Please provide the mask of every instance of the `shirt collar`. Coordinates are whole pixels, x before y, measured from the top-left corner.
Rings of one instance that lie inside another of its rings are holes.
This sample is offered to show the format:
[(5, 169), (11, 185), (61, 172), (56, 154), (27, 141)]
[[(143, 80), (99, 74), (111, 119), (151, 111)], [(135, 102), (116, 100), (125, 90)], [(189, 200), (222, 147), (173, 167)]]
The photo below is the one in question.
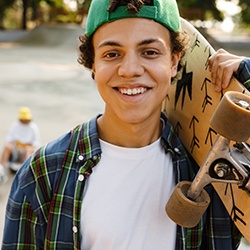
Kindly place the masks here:
[[(98, 132), (97, 127), (97, 120), (100, 115), (99, 115), (83, 125), (83, 129), (81, 131), (82, 135), (80, 136), (79, 143), (79, 155), (81, 155), (83, 159), (87, 160), (91, 158), (94, 159), (99, 155), (101, 154), (101, 148), (99, 140)], [(177, 157), (181, 155), (180, 146), (181, 145), (179, 140), (173, 129), (172, 125), (169, 122), (165, 114), (161, 112), (161, 119), (163, 122), (164, 127), (163, 128), (161, 138), (161, 144), (167, 154), (169, 152), (174, 156), (172, 157)]]
[(174, 131), (173, 127), (172, 126), (169, 122), (165, 114), (163, 112), (161, 115), (161, 119), (164, 121), (165, 125), (162, 132), (161, 139), (161, 143), (166, 153), (170, 152), (173, 156), (173, 157), (177, 157), (182, 154), (181, 153), (180, 148), (181, 144), (177, 136)]

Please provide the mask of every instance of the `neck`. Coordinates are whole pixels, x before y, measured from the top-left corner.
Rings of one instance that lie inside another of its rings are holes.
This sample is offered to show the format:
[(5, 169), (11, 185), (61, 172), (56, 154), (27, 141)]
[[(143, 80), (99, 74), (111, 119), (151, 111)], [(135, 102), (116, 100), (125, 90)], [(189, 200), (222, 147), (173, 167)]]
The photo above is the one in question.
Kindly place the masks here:
[[(98, 127), (98, 131), (100, 139), (115, 145), (123, 147), (133, 148), (137, 148), (146, 146), (156, 141), (160, 137), (162, 129), (162, 124), (159, 115), (157, 120), (155, 117), (148, 120), (141, 123), (125, 123), (121, 121), (113, 121), (109, 119), (106, 119), (105, 114), (99, 118), (97, 122)], [(153, 122), (151, 119), (154, 119)]]

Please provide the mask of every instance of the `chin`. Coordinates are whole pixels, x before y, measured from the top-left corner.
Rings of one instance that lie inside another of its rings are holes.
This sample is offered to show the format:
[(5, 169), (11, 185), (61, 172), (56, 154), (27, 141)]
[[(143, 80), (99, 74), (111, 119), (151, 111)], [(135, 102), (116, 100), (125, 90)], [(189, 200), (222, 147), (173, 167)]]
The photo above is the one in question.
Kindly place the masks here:
[(130, 113), (126, 115), (122, 114), (120, 117), (121, 120), (128, 124), (137, 124), (142, 123), (148, 120), (150, 116), (149, 114), (144, 113), (144, 115), (141, 111), (138, 115), (138, 113), (132, 114), (132, 112), (128, 112)]

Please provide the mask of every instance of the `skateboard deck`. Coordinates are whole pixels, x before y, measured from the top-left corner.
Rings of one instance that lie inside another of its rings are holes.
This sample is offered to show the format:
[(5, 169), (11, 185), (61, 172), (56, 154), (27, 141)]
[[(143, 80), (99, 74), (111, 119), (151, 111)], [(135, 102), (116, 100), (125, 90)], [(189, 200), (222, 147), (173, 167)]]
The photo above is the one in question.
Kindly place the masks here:
[[(172, 84), (163, 104), (163, 108), (175, 130), (186, 148), (190, 153), (199, 166), (201, 166), (216, 139), (219, 135), (210, 125), (210, 120), (216, 108), (226, 91), (237, 91), (249, 95), (249, 91), (233, 77), (229, 87), (219, 93), (215, 92), (215, 87), (211, 82), (211, 76), (208, 67), (208, 59), (215, 51), (205, 38), (186, 20), (182, 19), (182, 29), (188, 33), (190, 37), (190, 47), (184, 58), (183, 64), (184, 66), (177, 81)], [(213, 183), (213, 186), (223, 202), (228, 212), (231, 216), (234, 222), (245, 238), (250, 242), (250, 196), (243, 190), (239, 189), (236, 184), (220, 183)], [(249, 138), (247, 142), (249, 143)]]

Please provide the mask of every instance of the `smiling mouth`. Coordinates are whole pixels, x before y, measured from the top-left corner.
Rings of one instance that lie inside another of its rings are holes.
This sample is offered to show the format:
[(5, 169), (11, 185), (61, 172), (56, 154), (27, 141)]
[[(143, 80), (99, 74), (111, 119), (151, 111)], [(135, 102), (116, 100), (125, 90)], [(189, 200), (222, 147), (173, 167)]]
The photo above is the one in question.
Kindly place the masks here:
[(133, 89), (127, 88), (117, 88), (117, 89), (121, 94), (125, 95), (129, 95), (129, 96), (141, 94), (145, 93), (147, 90), (147, 88), (143, 87), (139, 87), (141, 88), (131, 88)]

